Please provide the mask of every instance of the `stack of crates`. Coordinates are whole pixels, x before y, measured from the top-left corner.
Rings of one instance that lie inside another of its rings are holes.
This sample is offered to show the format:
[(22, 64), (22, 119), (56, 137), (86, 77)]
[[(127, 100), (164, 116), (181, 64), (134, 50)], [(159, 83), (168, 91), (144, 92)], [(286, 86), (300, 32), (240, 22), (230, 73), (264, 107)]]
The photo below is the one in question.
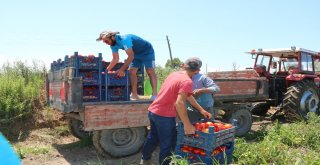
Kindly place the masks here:
[[(106, 100), (107, 101), (129, 101), (130, 99), (130, 84), (129, 73), (127, 69), (125, 72), (125, 76), (123, 77), (118, 77), (116, 73), (108, 73), (107, 69), (106, 71), (107, 66), (111, 63), (107, 62), (103, 62), (103, 68), (105, 71), (104, 73), (105, 79), (103, 83), (105, 84), (102, 89), (105, 90)], [(121, 65), (122, 67), (124, 63), (118, 63), (113, 67), (112, 71), (115, 71), (121, 68)]]
[(101, 92), (102, 86), (102, 55), (100, 52), (97, 58), (93, 55), (83, 56), (78, 54), (78, 52), (75, 52), (74, 55), (70, 56), (65, 56), (65, 60), (64, 62), (67, 68), (68, 67), (74, 67), (75, 69), (75, 77), (81, 77), (82, 79), (83, 91), (83, 102), (96, 102), (103, 101), (103, 93)]
[[(208, 127), (209, 131), (207, 132), (196, 131), (196, 136), (190, 136), (185, 135), (183, 126), (182, 122), (178, 122), (177, 144), (175, 150), (176, 155), (180, 155), (183, 158), (187, 159), (190, 164), (195, 163), (204, 163), (208, 165), (215, 164), (230, 164), (232, 160), (232, 156), (234, 149), (234, 143), (235, 133), (236, 129), (234, 125), (230, 128), (222, 130), (215, 132), (213, 126)], [(217, 122), (216, 120), (211, 122)], [(193, 148), (189, 150), (188, 148)]]

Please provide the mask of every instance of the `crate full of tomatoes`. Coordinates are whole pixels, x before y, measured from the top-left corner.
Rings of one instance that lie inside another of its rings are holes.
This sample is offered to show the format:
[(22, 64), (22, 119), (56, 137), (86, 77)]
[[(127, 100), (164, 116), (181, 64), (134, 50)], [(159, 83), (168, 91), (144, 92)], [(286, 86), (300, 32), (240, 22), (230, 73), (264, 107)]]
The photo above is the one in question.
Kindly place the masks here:
[(177, 144), (186, 145), (193, 147), (199, 148), (210, 151), (226, 143), (233, 142), (235, 138), (236, 127), (233, 125), (228, 123), (224, 123), (219, 121), (213, 120), (215, 121), (200, 121), (193, 124), (195, 126), (196, 130), (195, 134), (193, 135), (185, 135), (184, 130), (183, 123), (181, 122), (178, 123), (177, 138)]
[(200, 162), (208, 165), (215, 164), (230, 164), (232, 160), (232, 156), (234, 149), (234, 142), (229, 142), (213, 149), (214, 150), (206, 150), (199, 148), (186, 145), (177, 145), (176, 150), (176, 154), (178, 159), (182, 158), (183, 159), (187, 159), (190, 164), (198, 163)]

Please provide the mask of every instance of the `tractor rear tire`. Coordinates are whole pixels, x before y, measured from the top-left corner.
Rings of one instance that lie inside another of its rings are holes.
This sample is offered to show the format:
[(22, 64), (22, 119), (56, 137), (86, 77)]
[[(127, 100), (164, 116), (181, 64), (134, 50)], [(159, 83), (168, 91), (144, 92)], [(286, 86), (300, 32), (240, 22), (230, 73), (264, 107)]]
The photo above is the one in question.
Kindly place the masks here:
[(112, 129), (96, 131), (93, 132), (93, 143), (95, 147), (99, 154), (107, 158), (118, 157), (123, 157), (128, 156), (134, 154), (138, 152), (142, 146), (146, 137), (147, 130), (146, 127), (139, 127), (135, 128)]
[(242, 109), (234, 110), (233, 112), (229, 118), (228, 121), (229, 123), (233, 123), (233, 120), (236, 119), (237, 121), (236, 125), (237, 125), (236, 131), (235, 135), (239, 137), (243, 136), (244, 135), (251, 130), (252, 124), (252, 115), (250, 111), (244, 108), (240, 108)]
[(251, 110), (250, 110), (253, 115), (265, 115), (268, 111), (270, 107), (270, 105), (264, 102), (259, 102), (261, 103), (255, 103), (252, 108)]
[(90, 136), (89, 132), (83, 130), (83, 125), (82, 121), (75, 119), (72, 118), (68, 120), (68, 123), (69, 129), (72, 135), (80, 139), (84, 139), (90, 137)]
[(307, 119), (307, 113), (309, 112), (313, 112), (317, 114), (318, 116), (319, 112), (319, 91), (314, 83), (310, 81), (302, 81), (296, 83), (288, 88), (283, 101), (283, 106), (285, 111), (286, 117), (291, 117)]

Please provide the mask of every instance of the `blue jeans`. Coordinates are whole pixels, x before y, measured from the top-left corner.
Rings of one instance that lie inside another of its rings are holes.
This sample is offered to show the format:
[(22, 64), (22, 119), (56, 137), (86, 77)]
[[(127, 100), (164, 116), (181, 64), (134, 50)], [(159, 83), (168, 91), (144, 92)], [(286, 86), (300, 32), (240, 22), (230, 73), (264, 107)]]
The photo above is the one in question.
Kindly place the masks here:
[(176, 124), (175, 117), (163, 117), (155, 114), (149, 111), (148, 115), (150, 122), (150, 124), (151, 128), (149, 133), (148, 134), (147, 138), (144, 143), (142, 153), (142, 159), (144, 160), (148, 160), (152, 157), (152, 153), (156, 148), (159, 143), (160, 143), (159, 164), (161, 165), (165, 165), (169, 164), (170, 160), (167, 157), (172, 155), (172, 151), (173, 153), (175, 148), (177, 135), (176, 128)]

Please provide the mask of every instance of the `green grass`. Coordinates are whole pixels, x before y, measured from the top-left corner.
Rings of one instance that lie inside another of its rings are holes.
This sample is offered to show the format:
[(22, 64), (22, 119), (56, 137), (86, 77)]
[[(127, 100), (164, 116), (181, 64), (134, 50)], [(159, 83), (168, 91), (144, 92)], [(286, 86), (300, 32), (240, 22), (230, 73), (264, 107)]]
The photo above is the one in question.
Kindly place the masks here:
[(40, 146), (25, 146), (17, 145), (15, 146), (17, 154), (21, 157), (19, 158), (24, 158), (28, 155), (32, 154), (33, 155), (45, 154), (49, 153), (50, 149), (50, 147), (46, 146), (38, 145)]
[(310, 119), (306, 122), (305, 121), (294, 123), (282, 125), (276, 122), (272, 128), (266, 134), (261, 141), (254, 142), (247, 142), (246, 139), (237, 139), (236, 144), (236, 148), (234, 154), (234, 158), (233, 162), (239, 164), (296, 164), (320, 164), (320, 136), (320, 117), (313, 115), (309, 115)]
[(27, 66), (24, 62), (18, 61), (12, 64), (8, 63), (4, 64), (0, 69), (0, 123), (4, 123), (13, 122), (17, 118), (24, 116), (26, 114), (31, 113), (32, 110), (36, 105), (39, 100), (40, 91), (44, 85), (44, 76), (46, 72), (44, 65), (40, 66), (35, 62), (33, 62), (33, 66)]

